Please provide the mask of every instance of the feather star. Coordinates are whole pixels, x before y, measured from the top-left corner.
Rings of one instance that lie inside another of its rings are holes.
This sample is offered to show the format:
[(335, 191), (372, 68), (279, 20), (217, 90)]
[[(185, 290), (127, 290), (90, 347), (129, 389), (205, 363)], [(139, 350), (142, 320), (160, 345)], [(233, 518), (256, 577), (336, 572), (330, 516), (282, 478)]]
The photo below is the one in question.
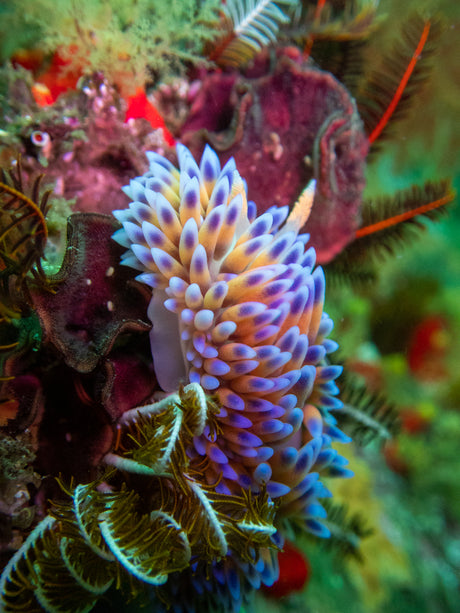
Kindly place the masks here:
[(147, 152), (150, 168), (144, 175), (133, 180), (123, 190), (132, 200), (128, 209), (113, 212), (123, 227), (114, 234), (115, 241), (128, 248), (121, 263), (141, 271), (137, 279), (153, 288), (148, 314), (152, 323), (151, 344), (155, 373), (164, 392), (176, 391), (182, 383), (197, 383), (220, 404), (219, 431), (214, 437), (205, 429), (188, 452), (192, 459), (207, 456), (206, 477), (209, 483), (218, 482), (217, 491), (230, 494), (242, 487), (256, 490), (264, 485), (272, 498), (282, 497), (281, 512), (300, 515), (310, 531), (324, 537), (329, 532), (318, 520), (326, 515), (316, 498), (331, 495), (318, 479), (320, 470), (336, 476), (350, 476), (346, 461), (331, 445), (332, 441), (346, 442), (351, 440), (338, 429), (330, 411), (340, 410), (335, 381), (342, 368), (329, 363), (328, 356), (338, 344), (327, 338), (334, 324), (323, 310), (325, 281), (322, 269), (315, 266), (315, 250), (307, 247), (308, 235), (299, 235), (313, 203), (314, 182), (310, 183), (293, 209), (273, 207), (257, 218), (255, 204), (247, 199), (246, 188), (232, 158), (222, 168), (216, 153), (207, 145), (199, 166), (185, 146), (178, 144), (177, 149), (179, 169), (158, 153)]

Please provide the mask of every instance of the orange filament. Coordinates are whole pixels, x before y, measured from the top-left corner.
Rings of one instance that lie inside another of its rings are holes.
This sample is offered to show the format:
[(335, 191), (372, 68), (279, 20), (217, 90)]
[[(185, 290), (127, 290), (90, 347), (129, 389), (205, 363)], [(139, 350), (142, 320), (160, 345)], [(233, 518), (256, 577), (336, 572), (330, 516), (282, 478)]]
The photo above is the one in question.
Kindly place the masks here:
[[(304, 46), (303, 53), (303, 61), (307, 60), (310, 56), (311, 52), (314, 42), (314, 35), (310, 34), (307, 38)], [(313, 21), (316, 24), (318, 24), (323, 10), (327, 1), (328, 0), (318, 0), (315, 10)]]
[(119, 449), (121, 440), (122, 431), (120, 426), (119, 423), (116, 427), (116, 439), (114, 449), (116, 451)]
[(429, 20), (425, 24), (416, 49), (409, 63), (390, 103), (380, 120), (369, 136), (369, 142), (372, 143), (378, 138), (390, 119), (396, 108), (403, 94), (409, 80), (412, 74), (416, 64), (419, 59), (428, 37), (431, 25)]
[(319, 20), (327, 0), (318, 0), (317, 3), (314, 16), (314, 20), (315, 22)]
[(391, 217), (370, 225), (362, 227), (356, 231), (355, 238), (357, 239), (383, 230), (394, 225), (401, 223), (416, 216), (445, 205), (453, 199), (454, 195), (452, 192), (441, 198), (426, 204), (420, 206), (414, 209)]
[(77, 393), (78, 397), (83, 404), (89, 406), (93, 406), (97, 403), (93, 400), (85, 389), (82, 382), (79, 378), (74, 378), (74, 386)]
[(0, 352), (4, 351), (8, 351), (18, 346), (19, 342), (16, 341), (16, 342), (5, 344), (0, 345)]
[(314, 40), (313, 36), (308, 36), (307, 41), (306, 39), (305, 45), (303, 51), (303, 60), (305, 61), (309, 58), (314, 41)]

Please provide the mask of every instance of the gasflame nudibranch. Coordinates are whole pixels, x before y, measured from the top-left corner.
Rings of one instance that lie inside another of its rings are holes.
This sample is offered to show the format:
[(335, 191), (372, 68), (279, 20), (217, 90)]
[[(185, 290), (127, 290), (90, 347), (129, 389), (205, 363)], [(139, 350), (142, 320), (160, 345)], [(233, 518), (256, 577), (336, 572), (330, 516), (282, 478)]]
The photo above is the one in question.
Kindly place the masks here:
[(114, 234), (115, 241), (128, 248), (121, 263), (140, 271), (137, 279), (153, 288), (148, 314), (152, 323), (151, 346), (157, 382), (166, 393), (177, 390), (181, 383), (198, 382), (220, 405), (218, 434), (212, 437), (206, 428), (187, 453), (198, 461), (206, 456), (206, 480), (222, 493), (231, 494), (241, 487), (256, 490), (264, 483), (271, 498), (281, 498), (280, 513), (298, 516), (309, 531), (324, 537), (329, 533), (320, 521), (326, 514), (316, 498), (331, 495), (318, 478), (320, 471), (335, 476), (351, 476), (346, 460), (331, 446), (334, 441), (350, 441), (337, 427), (333, 412), (341, 409), (336, 382), (342, 368), (329, 362), (328, 356), (338, 345), (328, 338), (334, 323), (323, 310), (325, 281), (322, 269), (315, 266), (315, 249), (307, 247), (308, 235), (299, 234), (313, 202), (314, 181), (307, 187), (290, 214), (288, 207), (272, 207), (258, 217), (255, 204), (247, 199), (246, 188), (232, 158), (221, 168), (217, 154), (207, 145), (198, 166), (187, 147), (177, 144), (178, 168), (160, 154), (148, 152), (149, 171), (133, 180), (123, 189), (132, 201), (127, 209), (113, 212), (123, 227)]

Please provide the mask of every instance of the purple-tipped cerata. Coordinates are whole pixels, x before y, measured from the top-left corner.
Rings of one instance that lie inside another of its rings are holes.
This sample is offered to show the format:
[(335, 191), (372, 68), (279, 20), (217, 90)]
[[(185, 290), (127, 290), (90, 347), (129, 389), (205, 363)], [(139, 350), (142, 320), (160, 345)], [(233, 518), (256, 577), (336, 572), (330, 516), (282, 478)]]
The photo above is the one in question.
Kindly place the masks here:
[(328, 533), (318, 520), (325, 511), (316, 503), (317, 497), (330, 494), (317, 478), (322, 469), (344, 477), (352, 473), (344, 467), (346, 461), (330, 448), (333, 440), (346, 441), (329, 412), (340, 408), (335, 380), (342, 369), (329, 363), (328, 355), (337, 345), (327, 338), (334, 324), (323, 310), (325, 283), (322, 268), (315, 268), (315, 250), (307, 247), (308, 235), (298, 235), (308, 216), (314, 194), (314, 183), (308, 186), (293, 209), (273, 207), (257, 218), (254, 203), (248, 202), (244, 183), (231, 158), (222, 169), (215, 151), (206, 146), (199, 166), (185, 146), (177, 145), (178, 168), (157, 153), (147, 153), (151, 168), (142, 176), (132, 180), (125, 190), (132, 201), (127, 209), (113, 212), (123, 226), (113, 237), (127, 249), (122, 262), (142, 272), (137, 279), (154, 288), (148, 314), (152, 322), (151, 345), (157, 380), (165, 392), (176, 391), (181, 383), (197, 382), (220, 403), (219, 433), (213, 437), (205, 431), (188, 451), (191, 457), (207, 456), (206, 478), (209, 483), (219, 482), (217, 490), (229, 494), (242, 487), (257, 490), (263, 483), (273, 498), (281, 497), (281, 512), (301, 516), (307, 529), (324, 537)]

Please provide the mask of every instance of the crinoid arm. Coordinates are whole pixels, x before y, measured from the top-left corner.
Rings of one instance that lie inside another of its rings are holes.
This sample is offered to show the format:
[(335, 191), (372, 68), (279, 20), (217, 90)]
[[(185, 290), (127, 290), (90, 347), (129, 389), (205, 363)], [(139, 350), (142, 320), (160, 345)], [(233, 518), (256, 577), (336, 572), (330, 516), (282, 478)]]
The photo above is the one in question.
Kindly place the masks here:
[(373, 146), (371, 150), (376, 150), (381, 141), (391, 134), (391, 126), (398, 120), (406, 116), (411, 104), (414, 100), (429, 76), (431, 67), (431, 59), (436, 47), (436, 43), (441, 33), (441, 23), (435, 18), (424, 18), (415, 13), (403, 26), (402, 32), (391, 53), (384, 57), (380, 69), (374, 71), (363, 84), (357, 95), (358, 108), (366, 129), (370, 142)]
[(280, 26), (291, 21), (288, 15), (281, 7), (290, 10), (297, 6), (299, 0), (229, 0), (223, 5), (224, 19), (223, 24), (225, 33), (223, 37), (215, 43), (215, 47), (209, 58), (224, 66), (240, 66), (245, 64), (259, 51), (271, 43), (275, 43)]
[(446, 212), (450, 203), (454, 200), (455, 193), (449, 180), (441, 180), (436, 182), (428, 181), (422, 186), (415, 185), (407, 189), (398, 191), (394, 195), (367, 200), (363, 203), (361, 227), (356, 231), (356, 237), (327, 268), (328, 278), (346, 280), (360, 284), (372, 281), (376, 278), (376, 265), (387, 257), (393, 255), (397, 249), (406, 244), (410, 239), (423, 231), (424, 226), (422, 220), (436, 220)]
[[(38, 176), (28, 190), (24, 183), (20, 158), (14, 170), (8, 171), (2, 170), (0, 178), (0, 316), (9, 319), (18, 317), (27, 302), (27, 287), (32, 279), (43, 285), (47, 284), (45, 275), (42, 268), (42, 263), (48, 232), (45, 218), (49, 208), (48, 202), (51, 191), (45, 191), (40, 197), (40, 185), (44, 175)], [(28, 196), (26, 190), (31, 192)]]
[[(202, 433), (204, 427), (214, 429), (213, 418), (218, 408), (198, 384), (189, 384), (177, 393), (125, 415), (120, 422), (121, 434), (118, 448), (105, 459), (111, 467), (98, 481), (85, 485), (62, 487), (70, 501), (53, 505), (51, 514), (36, 527), (7, 565), (1, 577), (1, 611), (7, 613), (19, 612), (88, 613), (112, 585), (129, 590), (134, 597), (146, 592), (148, 586), (158, 591), (158, 598), (164, 601), (166, 597), (161, 590), (171, 574), (187, 570), (192, 560), (209, 565), (237, 554), (243, 562), (255, 563), (263, 551), (277, 548), (272, 538), (277, 532), (274, 522), (276, 505), (263, 490), (258, 495), (245, 490), (230, 496), (217, 493), (214, 485), (205, 483), (201, 472), (190, 466), (185, 450), (193, 436)], [(132, 475), (136, 475), (135, 486), (129, 483)], [(149, 471), (139, 468), (154, 467)]]

